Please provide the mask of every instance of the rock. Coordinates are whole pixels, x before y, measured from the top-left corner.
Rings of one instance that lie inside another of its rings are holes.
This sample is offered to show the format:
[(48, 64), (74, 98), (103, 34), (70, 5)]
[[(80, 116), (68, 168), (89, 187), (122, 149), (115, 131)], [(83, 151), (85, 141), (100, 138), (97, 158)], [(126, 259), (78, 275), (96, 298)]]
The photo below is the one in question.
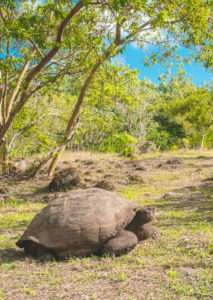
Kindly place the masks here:
[(164, 194), (163, 197), (164, 198), (175, 198), (180, 197), (180, 194), (173, 192), (168, 192)]
[(103, 173), (106, 172), (102, 169), (97, 169), (97, 172), (99, 173)]
[(27, 164), (25, 160), (24, 159), (20, 159), (14, 162), (10, 163), (9, 167), (11, 171), (15, 171), (20, 172), (22, 173), (25, 172), (27, 168)]
[(70, 167), (65, 169), (56, 173), (56, 174), (53, 179), (49, 185), (49, 190), (52, 191), (65, 191), (74, 189), (83, 185), (84, 181), (83, 175), (81, 171), (77, 168)]
[(89, 160), (84, 161), (84, 164), (87, 165), (91, 165), (95, 164), (95, 161), (91, 159)]
[(10, 187), (8, 186), (3, 186), (1, 187), (0, 188), (0, 193), (6, 193), (10, 191)]
[(170, 166), (174, 166), (182, 163), (181, 159), (177, 158), (174, 158), (170, 159), (165, 162), (161, 162), (161, 163), (157, 165), (157, 168), (163, 168), (161, 167), (165, 168), (168, 168)]
[(135, 169), (139, 171), (145, 171), (147, 169), (141, 165), (138, 165)]
[(95, 186), (95, 187), (110, 191), (114, 190), (115, 188), (115, 186), (111, 181), (103, 179), (103, 180), (97, 182)]
[(177, 164), (181, 164), (182, 163), (181, 159), (177, 158), (173, 158), (171, 159), (170, 159), (165, 163), (171, 165)]
[(163, 164), (161, 163), (157, 165), (157, 168), (159, 168), (163, 167)]
[(87, 170), (89, 171), (84, 172), (85, 177), (86, 176), (90, 176), (92, 174), (91, 171)]
[(201, 181), (204, 182), (213, 181), (213, 177), (209, 177), (204, 179)]
[(129, 177), (128, 177), (130, 181), (138, 182), (143, 183), (144, 182), (142, 176), (139, 174), (136, 173), (129, 175)]
[(140, 162), (135, 162), (133, 163), (133, 167), (136, 169), (134, 170), (143, 171), (147, 169), (143, 166), (143, 163), (139, 161)]

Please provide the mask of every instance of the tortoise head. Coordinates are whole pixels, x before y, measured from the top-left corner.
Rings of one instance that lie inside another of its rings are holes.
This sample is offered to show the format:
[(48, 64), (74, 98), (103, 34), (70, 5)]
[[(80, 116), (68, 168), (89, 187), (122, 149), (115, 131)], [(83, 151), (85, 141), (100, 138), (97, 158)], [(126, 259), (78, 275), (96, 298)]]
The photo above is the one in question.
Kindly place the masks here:
[(138, 223), (145, 224), (151, 221), (155, 218), (156, 211), (157, 211), (156, 207), (152, 206), (144, 206), (144, 207), (136, 212), (135, 218), (137, 219)]

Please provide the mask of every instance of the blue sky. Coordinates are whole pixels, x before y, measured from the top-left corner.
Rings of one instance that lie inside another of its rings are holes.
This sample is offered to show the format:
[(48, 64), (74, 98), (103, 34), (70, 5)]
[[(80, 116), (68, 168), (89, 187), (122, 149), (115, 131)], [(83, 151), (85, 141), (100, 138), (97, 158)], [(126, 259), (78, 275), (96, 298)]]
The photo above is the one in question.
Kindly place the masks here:
[[(150, 68), (148, 67), (144, 67), (142, 60), (147, 54), (148, 49), (144, 50), (140, 49), (141, 48), (137, 46), (133, 43), (127, 47), (125, 52), (122, 56), (120, 55), (112, 61), (119, 61), (127, 66), (131, 69), (136, 69), (140, 71), (140, 76), (139, 74), (140, 79), (148, 78), (154, 83), (158, 84), (159, 82), (158, 78), (161, 74), (165, 74), (168, 69), (168, 65), (166, 66), (154, 65)], [(187, 64), (182, 66), (182, 70), (186, 72), (186, 76), (192, 76), (192, 82), (197, 86), (198, 86), (205, 82), (210, 83), (213, 78), (212, 74), (203, 67), (202, 64), (194, 63), (193, 62), (189, 65)], [(178, 72), (178, 68), (175, 64), (170, 68), (171, 76)], [(187, 50), (183, 48), (177, 52), (181, 55), (185, 57), (189, 54)], [(46, 2), (46, 0), (36, 0), (37, 5), (39, 3)]]
[[(123, 55), (119, 56), (117, 60), (123, 63), (131, 69), (137, 69), (141, 72), (139, 76), (142, 80), (145, 77), (150, 79), (154, 83), (159, 83), (158, 78), (161, 74), (166, 74), (164, 73), (168, 70), (168, 66), (153, 65), (150, 70), (149, 67), (144, 67), (142, 60), (147, 54), (145, 51), (133, 45), (129, 45)], [(200, 85), (205, 82), (209, 83), (213, 78), (212, 74), (203, 67), (202, 64), (195, 63), (191, 63), (190, 65), (186, 64), (181, 68), (185, 71), (187, 76), (192, 76), (192, 81), (196, 86)], [(171, 67), (171, 76), (178, 72), (178, 68), (175, 65)], [(186, 56), (187, 52), (184, 48), (178, 52), (184, 56)], [(116, 62), (116, 57), (115, 60)]]

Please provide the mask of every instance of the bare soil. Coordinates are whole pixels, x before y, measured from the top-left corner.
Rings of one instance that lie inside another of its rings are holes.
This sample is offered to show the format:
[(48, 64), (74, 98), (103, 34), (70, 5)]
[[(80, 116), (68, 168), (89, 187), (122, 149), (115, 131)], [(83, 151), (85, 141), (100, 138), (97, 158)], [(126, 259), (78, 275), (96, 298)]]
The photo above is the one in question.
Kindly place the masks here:
[(159, 228), (160, 236), (155, 240), (147, 240), (141, 243), (130, 253), (119, 258), (109, 257), (99, 257), (75, 258), (71, 256), (69, 260), (40, 263), (36, 258), (26, 255), (14, 245), (34, 216), (40, 209), (49, 203), (63, 192), (50, 192), (47, 188), (50, 180), (43, 175), (34, 180), (29, 180), (22, 174), (14, 173), (8, 176), (2, 176), (0, 183), (0, 298), (7, 299), (125, 299), (213, 299), (213, 160), (213, 152), (170, 152), (162, 154), (144, 155), (133, 160), (125, 159), (117, 155), (90, 153), (65, 153), (59, 165), (58, 170), (69, 167), (79, 168), (84, 174), (84, 188), (95, 186), (101, 182), (108, 183), (101, 188), (109, 188), (131, 201), (138, 201), (141, 206), (149, 204), (157, 207), (158, 215), (153, 225)]

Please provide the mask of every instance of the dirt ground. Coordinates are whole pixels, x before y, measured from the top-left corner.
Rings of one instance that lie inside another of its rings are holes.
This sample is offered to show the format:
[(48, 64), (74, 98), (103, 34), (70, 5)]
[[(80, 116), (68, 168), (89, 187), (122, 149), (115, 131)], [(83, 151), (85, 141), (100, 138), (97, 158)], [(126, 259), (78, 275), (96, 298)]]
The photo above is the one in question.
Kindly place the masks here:
[(67, 261), (40, 262), (35, 258), (25, 255), (22, 250), (16, 247), (15, 243), (38, 211), (64, 192), (51, 192), (47, 189), (50, 180), (43, 175), (34, 180), (27, 180), (23, 174), (14, 173), (8, 176), (2, 176), (0, 183), (0, 298), (7, 299), (136, 299), (213, 299), (213, 156), (213, 152), (172, 152), (142, 155), (133, 160), (127, 159), (117, 155), (79, 152), (75, 153), (65, 153), (58, 167), (58, 171), (64, 168), (73, 167), (80, 169), (84, 177), (83, 189), (96, 186), (118, 193), (130, 201), (138, 201), (140, 205), (155, 205), (158, 211), (157, 218), (152, 224), (159, 229), (159, 237), (155, 240), (149, 239), (141, 243), (130, 253), (121, 257), (91, 257), (79, 258), (71, 257)]

